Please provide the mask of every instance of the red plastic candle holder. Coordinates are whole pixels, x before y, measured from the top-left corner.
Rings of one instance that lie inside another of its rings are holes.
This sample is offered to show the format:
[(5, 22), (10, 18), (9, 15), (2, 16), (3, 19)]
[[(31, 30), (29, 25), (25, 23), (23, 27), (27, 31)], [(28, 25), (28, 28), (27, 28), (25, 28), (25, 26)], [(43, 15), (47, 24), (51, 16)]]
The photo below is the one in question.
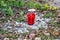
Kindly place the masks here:
[(27, 15), (28, 25), (33, 25), (35, 20), (35, 13), (33, 12), (29, 12)]

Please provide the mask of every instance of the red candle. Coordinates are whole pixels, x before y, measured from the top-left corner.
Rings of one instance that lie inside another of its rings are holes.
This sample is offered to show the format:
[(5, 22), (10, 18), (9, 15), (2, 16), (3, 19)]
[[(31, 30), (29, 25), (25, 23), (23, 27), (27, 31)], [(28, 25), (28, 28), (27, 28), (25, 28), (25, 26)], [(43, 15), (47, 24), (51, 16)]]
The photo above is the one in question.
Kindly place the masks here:
[(29, 12), (27, 15), (28, 24), (31, 25), (35, 24), (34, 23), (35, 17), (35, 13), (33, 12)]

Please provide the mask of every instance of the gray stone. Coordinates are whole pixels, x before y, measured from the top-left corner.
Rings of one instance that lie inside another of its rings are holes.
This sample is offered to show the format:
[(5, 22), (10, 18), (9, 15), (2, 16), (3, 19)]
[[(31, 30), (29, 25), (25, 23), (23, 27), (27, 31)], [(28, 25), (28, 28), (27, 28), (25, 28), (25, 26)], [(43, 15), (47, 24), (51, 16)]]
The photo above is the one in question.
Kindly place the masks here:
[(60, 39), (54, 39), (56, 40), (60, 40)]

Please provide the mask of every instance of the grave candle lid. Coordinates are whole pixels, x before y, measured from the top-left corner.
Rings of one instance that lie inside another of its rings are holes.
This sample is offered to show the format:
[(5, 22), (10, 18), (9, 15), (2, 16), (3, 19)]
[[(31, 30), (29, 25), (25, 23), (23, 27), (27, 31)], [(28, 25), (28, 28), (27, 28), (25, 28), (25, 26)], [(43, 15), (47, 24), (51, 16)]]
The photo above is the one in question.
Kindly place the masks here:
[(33, 12), (37, 10), (34, 9), (28, 9), (28, 11)]

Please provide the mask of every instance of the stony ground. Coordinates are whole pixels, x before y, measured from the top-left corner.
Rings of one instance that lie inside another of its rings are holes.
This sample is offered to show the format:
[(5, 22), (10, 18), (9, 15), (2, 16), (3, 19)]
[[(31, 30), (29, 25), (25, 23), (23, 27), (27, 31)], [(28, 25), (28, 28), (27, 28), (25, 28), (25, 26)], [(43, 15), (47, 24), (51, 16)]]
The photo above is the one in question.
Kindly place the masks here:
[[(41, 13), (40, 14), (39, 16), (37, 12), (35, 22), (33, 26), (32, 24), (32, 26), (27, 24), (27, 22), (20, 22), (20, 23), (15, 21), (11, 22), (8, 22), (4, 24), (3, 22), (3, 26), (5, 26), (1, 29), (6, 30), (9, 32), (14, 32), (11, 34), (18, 33), (16, 35), (21, 33), (23, 36), (23, 33), (28, 33), (29, 35), (29, 31), (33, 30), (34, 32), (34, 30), (42, 27), (46, 29), (48, 28), (48, 24), (45, 22), (49, 22), (49, 21), (54, 19), (49, 18), (41, 18), (41, 16), (45, 15)], [(51, 2), (50, 0), (49, 4), (53, 4), (52, 5), (57, 7), (59, 10), (60, 6), (60, 0), (54, 0), (54, 2)], [(2, 39), (4, 38), (8, 35), (6, 34), (2, 35), (4, 34), (0, 35), (0, 40), (4, 40)], [(9, 40), (9, 38), (5, 38), (7, 39), (3, 39), (5, 40)], [(19, 36), (18, 40), (20, 40), (21, 38)], [(12, 39), (11, 37), (11, 40), (16, 40), (18, 39)], [(60, 40), (60, 39), (54, 39), (56, 40)], [(9, 35), (11, 35), (10, 33)], [(38, 22), (38, 20), (39, 20), (39, 21)], [(44, 20), (46, 21), (43, 21)], [(13, 25), (14, 25), (14, 26), (13, 27)], [(24, 37), (23, 38), (24, 40)]]

